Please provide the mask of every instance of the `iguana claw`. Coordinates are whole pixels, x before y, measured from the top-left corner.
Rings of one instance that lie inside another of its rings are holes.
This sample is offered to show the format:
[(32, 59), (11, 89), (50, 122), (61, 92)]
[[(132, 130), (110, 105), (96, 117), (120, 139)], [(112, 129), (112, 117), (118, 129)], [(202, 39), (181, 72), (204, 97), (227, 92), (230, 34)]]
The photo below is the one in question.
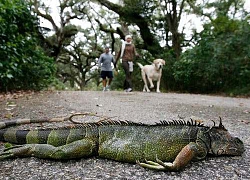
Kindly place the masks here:
[(8, 152), (4, 152), (0, 154), (0, 160), (6, 159), (9, 158), (14, 157), (12, 153)]
[(139, 162), (137, 159), (136, 163), (140, 165), (142, 167), (156, 170), (160, 170), (167, 171), (172, 170), (173, 166), (173, 164), (171, 163), (166, 163), (168, 162), (165, 163), (159, 159), (158, 158), (156, 154), (156, 162), (152, 161), (149, 161), (145, 159), (145, 163)]
[(167, 162), (164, 163), (164, 162), (159, 159), (157, 155), (156, 156), (156, 162), (162, 166), (166, 168), (168, 168), (168, 169), (173, 167), (173, 163)]
[(4, 152), (8, 151), (12, 149), (23, 147), (23, 145), (17, 145), (9, 147), (8, 147), (3, 150)]
[(9, 147), (4, 149), (2, 153), (0, 153), (0, 160), (1, 160), (14, 157), (19, 156), (23, 154), (25, 155), (30, 149), (31, 148), (27, 145), (14, 145), (16, 146)]
[(149, 164), (153, 165), (158, 166), (159, 164), (153, 161), (149, 161), (145, 159), (145, 161), (148, 165)]

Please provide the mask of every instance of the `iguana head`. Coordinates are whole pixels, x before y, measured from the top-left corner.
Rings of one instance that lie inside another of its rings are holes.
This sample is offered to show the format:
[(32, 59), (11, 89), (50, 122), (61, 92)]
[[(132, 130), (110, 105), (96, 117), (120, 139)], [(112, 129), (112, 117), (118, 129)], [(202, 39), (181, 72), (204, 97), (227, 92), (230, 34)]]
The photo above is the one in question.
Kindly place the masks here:
[(220, 123), (218, 127), (215, 126), (213, 127), (209, 130), (210, 142), (210, 149), (212, 154), (217, 156), (222, 155), (240, 155), (245, 151), (243, 143), (239, 138), (235, 137), (232, 136), (222, 124), (222, 122), (220, 118)]

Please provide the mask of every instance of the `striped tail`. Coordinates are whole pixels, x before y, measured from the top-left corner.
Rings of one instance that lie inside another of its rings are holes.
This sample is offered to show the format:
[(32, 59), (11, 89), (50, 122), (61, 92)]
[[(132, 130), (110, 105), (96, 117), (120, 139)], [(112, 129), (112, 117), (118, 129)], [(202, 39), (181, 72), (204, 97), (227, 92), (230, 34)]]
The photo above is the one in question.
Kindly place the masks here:
[[(93, 123), (93, 127), (90, 123), (79, 123), (82, 125), (75, 125), (79, 122), (75, 122), (72, 118), (75, 116), (80, 116), (93, 115), (90, 113), (77, 113), (67, 117), (56, 118), (46, 119), (20, 119), (0, 122), (0, 141), (12, 143), (17, 144), (50, 144), (56, 146), (60, 146), (83, 138), (91, 132), (93, 136), (98, 136), (98, 131), (97, 124)], [(54, 128), (30, 130), (18, 130), (8, 127), (19, 125), (35, 123), (58, 122), (66, 121), (68, 120), (75, 124), (69, 127)]]
[(94, 138), (98, 138), (98, 127), (88, 127), (80, 125), (74, 125), (76, 126), (67, 127), (63, 127), (52, 129), (46, 129), (24, 130), (16, 130), (12, 128), (1, 129), (0, 132), (0, 141), (7, 142), (15, 144), (49, 144), (55, 146), (60, 146), (68, 144), (75, 141), (83, 139), (87, 136), (91, 136)]
[[(60, 122), (69, 119), (64, 117), (65, 118), (61, 118), (41, 119), (21, 119), (5, 121), (0, 122), (0, 141), (8, 142), (16, 144), (23, 144), (28, 143), (28, 141), (32, 142), (41, 143), (46, 143), (47, 139), (48, 139), (47, 134), (49, 134), (51, 130), (21, 130), (9, 129), (9, 127), (26, 124), (37, 123), (56, 122)], [(30, 138), (33, 136), (35, 138)], [(29, 139), (26, 138), (30, 137), (29, 138)]]
[(61, 122), (69, 119), (67, 118), (69, 117), (61, 117), (63, 118), (59, 118), (43, 119), (19, 119), (15, 120), (3, 121), (0, 122), (0, 129), (2, 129), (14, 126), (26, 124), (37, 123), (53, 122)]

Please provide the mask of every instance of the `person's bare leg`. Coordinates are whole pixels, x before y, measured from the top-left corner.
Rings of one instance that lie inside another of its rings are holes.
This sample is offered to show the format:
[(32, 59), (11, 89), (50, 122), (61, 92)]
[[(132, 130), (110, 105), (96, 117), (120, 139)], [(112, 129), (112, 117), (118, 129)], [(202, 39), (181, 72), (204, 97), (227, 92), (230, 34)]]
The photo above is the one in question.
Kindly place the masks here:
[(105, 79), (104, 78), (102, 82), (103, 86), (103, 91), (107, 90), (106, 89), (107, 80)]
[(109, 78), (108, 82), (108, 86), (110, 86), (112, 81), (112, 78)]
[(107, 83), (106, 90), (106, 91), (110, 91), (110, 87), (112, 80), (112, 78), (109, 78)]

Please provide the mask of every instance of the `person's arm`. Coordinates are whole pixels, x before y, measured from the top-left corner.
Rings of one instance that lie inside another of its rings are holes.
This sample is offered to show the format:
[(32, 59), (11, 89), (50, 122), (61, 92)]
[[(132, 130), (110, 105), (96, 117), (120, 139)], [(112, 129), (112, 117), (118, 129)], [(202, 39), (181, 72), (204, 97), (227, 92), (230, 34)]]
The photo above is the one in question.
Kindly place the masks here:
[(98, 66), (99, 70), (101, 67), (102, 59), (103, 59), (101, 54), (98, 60)]

